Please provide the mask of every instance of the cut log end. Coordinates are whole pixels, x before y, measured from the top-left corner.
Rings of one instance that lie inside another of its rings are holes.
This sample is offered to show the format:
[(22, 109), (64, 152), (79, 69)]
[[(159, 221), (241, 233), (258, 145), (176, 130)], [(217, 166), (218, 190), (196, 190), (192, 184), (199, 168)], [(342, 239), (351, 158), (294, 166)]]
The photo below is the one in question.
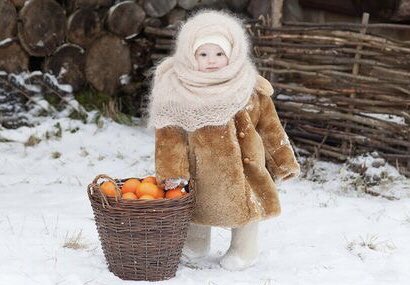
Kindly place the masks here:
[(9, 38), (14, 37), (16, 36), (17, 28), (17, 14), (16, 9), (10, 1), (6, 0), (0, 0), (0, 42), (5, 39)]
[(85, 69), (87, 81), (92, 84), (93, 87), (99, 91), (112, 95), (118, 90), (121, 84), (120, 79), (121, 77), (130, 73), (131, 71), (131, 63), (129, 47), (118, 37), (113, 35), (104, 35), (95, 41), (87, 52), (86, 59), (86, 65)]
[(84, 68), (85, 66), (85, 54), (84, 50), (80, 47), (76, 45), (70, 44), (64, 44), (55, 51), (51, 57), (47, 58), (44, 65), (44, 71), (53, 74), (61, 84), (68, 84), (72, 86), (73, 91), (77, 91), (84, 86), (85, 82)]
[(99, 15), (96, 11), (87, 8), (83, 8), (78, 10), (71, 15), (68, 20), (67, 25), (67, 38), (70, 42), (81, 46), (85, 48), (89, 46), (92, 42), (94, 40), (101, 35), (102, 26)]
[(164, 16), (169, 12), (176, 6), (177, 2), (177, 0), (145, 0), (144, 3), (144, 9), (147, 14), (153, 17), (160, 17)]
[(65, 37), (66, 21), (65, 12), (59, 4), (53, 0), (31, 0), (21, 9), (19, 16), (22, 22), (18, 24), (18, 35), (21, 43), (24, 48), (30, 55), (37, 56), (43, 56), (50, 55), (63, 41)]
[(140, 33), (145, 17), (145, 13), (143, 9), (133, 1), (126, 1), (118, 4), (114, 6), (109, 10), (107, 20), (107, 25), (109, 30), (115, 34), (119, 36), (124, 38), (136, 36)]
[(0, 48), (0, 70), (5, 71), (9, 73), (19, 73), (23, 71), (28, 71), (29, 61), (29, 56), (17, 41), (12, 41), (7, 44), (1, 45)]

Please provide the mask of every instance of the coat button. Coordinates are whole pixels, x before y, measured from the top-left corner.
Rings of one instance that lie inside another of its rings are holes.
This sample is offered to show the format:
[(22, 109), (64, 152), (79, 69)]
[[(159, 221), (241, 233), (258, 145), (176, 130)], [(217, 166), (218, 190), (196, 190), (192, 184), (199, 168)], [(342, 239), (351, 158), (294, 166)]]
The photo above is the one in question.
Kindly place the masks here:
[(244, 132), (240, 132), (239, 135), (240, 138), (244, 138), (245, 137), (245, 133)]
[(250, 162), (250, 159), (246, 157), (246, 158), (243, 159), (243, 161), (246, 165), (247, 164)]

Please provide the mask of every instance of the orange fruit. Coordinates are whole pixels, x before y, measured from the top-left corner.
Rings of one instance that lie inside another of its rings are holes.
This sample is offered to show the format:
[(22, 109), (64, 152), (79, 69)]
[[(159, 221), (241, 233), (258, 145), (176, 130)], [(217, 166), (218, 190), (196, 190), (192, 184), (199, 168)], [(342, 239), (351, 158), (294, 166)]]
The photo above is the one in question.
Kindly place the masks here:
[(125, 181), (121, 188), (122, 193), (127, 193), (132, 192), (130, 193), (135, 193), (137, 189), (139, 184), (141, 184), (141, 183), (138, 179), (134, 178), (132, 178)]
[(116, 190), (115, 185), (113, 182), (109, 181), (106, 181), (102, 183), (100, 187), (102, 191), (106, 196), (111, 197), (115, 197), (117, 194)]
[(135, 200), (137, 199), (137, 195), (136, 197), (135, 193), (131, 192), (127, 192), (122, 195), (122, 199), (131, 200)]
[(152, 200), (156, 198), (151, 195), (146, 194), (142, 195), (139, 199), (150, 200)]
[(156, 177), (154, 176), (148, 176), (144, 178), (143, 177), (142, 182), (149, 182), (156, 185), (157, 184)]
[(185, 190), (181, 187), (179, 187), (174, 189), (168, 190), (167, 190), (165, 194), (165, 198), (171, 199), (176, 198), (178, 198), (184, 196), (186, 194)]
[(164, 196), (164, 191), (156, 185), (150, 182), (142, 182), (138, 187), (136, 191), (136, 194), (139, 199), (142, 195), (150, 195), (154, 197), (155, 198), (163, 198)]

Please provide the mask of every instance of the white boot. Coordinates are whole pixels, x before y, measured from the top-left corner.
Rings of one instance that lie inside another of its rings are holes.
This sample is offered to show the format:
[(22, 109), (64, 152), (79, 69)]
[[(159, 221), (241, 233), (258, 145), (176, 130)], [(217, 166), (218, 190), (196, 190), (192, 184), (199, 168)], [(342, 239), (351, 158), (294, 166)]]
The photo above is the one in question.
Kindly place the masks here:
[(240, 228), (233, 228), (232, 231), (231, 243), (230, 247), (227, 252), (220, 261), (222, 267), (227, 270), (233, 271), (242, 270), (247, 268), (251, 266), (256, 262), (258, 254), (258, 222), (254, 222), (244, 226)]
[(205, 226), (191, 223), (188, 229), (187, 238), (183, 247), (182, 252), (181, 260), (186, 262), (194, 260), (206, 256), (209, 252), (210, 248), (211, 232), (211, 226)]

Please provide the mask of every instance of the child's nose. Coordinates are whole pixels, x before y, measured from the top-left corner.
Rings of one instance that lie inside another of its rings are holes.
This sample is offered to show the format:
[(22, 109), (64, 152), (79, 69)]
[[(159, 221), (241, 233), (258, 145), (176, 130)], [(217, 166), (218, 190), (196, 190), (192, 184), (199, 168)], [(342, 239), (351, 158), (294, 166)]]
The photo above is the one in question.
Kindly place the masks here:
[(216, 60), (216, 58), (211, 56), (211, 57), (208, 58), (208, 63), (214, 63)]

